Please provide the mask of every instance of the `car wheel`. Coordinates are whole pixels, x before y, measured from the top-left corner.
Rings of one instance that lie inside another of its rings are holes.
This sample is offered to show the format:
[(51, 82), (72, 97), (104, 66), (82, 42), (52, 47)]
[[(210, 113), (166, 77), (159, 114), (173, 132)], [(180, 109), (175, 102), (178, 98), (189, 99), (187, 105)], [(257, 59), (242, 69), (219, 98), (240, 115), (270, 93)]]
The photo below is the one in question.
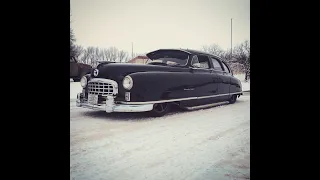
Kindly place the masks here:
[(162, 103), (158, 104), (154, 104), (153, 110), (151, 111), (151, 115), (155, 117), (159, 117), (163, 116), (170, 111), (171, 107), (171, 104), (167, 103)]
[(235, 103), (237, 99), (237, 95), (232, 95), (230, 99), (229, 100), (230, 105), (231, 104)]

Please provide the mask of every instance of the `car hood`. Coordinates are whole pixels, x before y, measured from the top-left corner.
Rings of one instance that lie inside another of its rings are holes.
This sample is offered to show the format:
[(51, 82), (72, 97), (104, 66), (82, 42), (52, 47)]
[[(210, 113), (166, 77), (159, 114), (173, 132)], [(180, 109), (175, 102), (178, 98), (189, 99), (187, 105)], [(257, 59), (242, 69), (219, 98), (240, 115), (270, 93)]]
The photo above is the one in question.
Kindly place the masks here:
[(103, 78), (110, 79), (118, 81), (118, 80), (121, 81), (126, 75), (137, 72), (162, 71), (160, 72), (180, 72), (189, 70), (187, 68), (179, 67), (166, 66), (156, 65), (133, 64), (127, 63), (110, 63), (108, 64), (102, 64), (97, 67), (98, 71), (98, 75), (94, 77), (94, 73), (92, 71), (91, 77), (94, 78)]

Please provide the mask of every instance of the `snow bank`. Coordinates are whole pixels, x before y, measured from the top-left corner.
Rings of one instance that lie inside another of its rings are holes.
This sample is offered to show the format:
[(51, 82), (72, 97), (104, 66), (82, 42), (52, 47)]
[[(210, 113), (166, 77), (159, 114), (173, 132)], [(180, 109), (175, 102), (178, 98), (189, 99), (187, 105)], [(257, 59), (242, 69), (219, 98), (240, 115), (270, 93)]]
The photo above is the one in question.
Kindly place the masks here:
[(74, 99), (74, 101), (77, 97), (77, 93), (78, 93), (82, 92), (82, 88), (80, 84), (80, 82), (70, 82), (70, 99)]
[(245, 74), (234, 74), (234, 77), (238, 78), (241, 82), (242, 84), (242, 90), (245, 91), (249, 91), (250, 89), (250, 80), (247, 82), (245, 82)]
[(250, 91), (250, 82), (242, 82), (242, 91)]

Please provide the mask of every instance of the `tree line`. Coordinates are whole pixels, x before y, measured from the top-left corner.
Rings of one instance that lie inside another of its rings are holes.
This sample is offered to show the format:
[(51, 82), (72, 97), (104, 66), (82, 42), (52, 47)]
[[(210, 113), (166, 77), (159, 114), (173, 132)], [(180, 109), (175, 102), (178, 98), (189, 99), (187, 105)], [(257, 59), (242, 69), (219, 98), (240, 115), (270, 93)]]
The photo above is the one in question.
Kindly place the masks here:
[[(95, 66), (98, 64), (98, 61), (107, 61), (122, 62), (126, 62), (132, 58), (144, 54), (140, 54), (134, 53), (131, 57), (127, 51), (120, 50), (115, 47), (104, 48), (94, 47), (91, 46), (86, 48), (75, 44), (76, 40), (72, 28), (70, 28), (70, 59), (75, 59), (79, 62)], [(236, 46), (232, 50), (223, 50), (219, 45), (215, 44), (207, 45), (202, 47), (202, 51), (216, 55), (220, 57), (228, 63), (234, 74), (245, 73), (245, 79), (246, 81), (250, 79), (250, 41), (247, 40)]]
[[(220, 57), (228, 63), (234, 74), (238, 74), (245, 73), (245, 81), (250, 79), (250, 41), (245, 41), (235, 47), (234, 47), (231, 55), (231, 50), (223, 50), (218, 44), (214, 44), (207, 46), (203, 46), (201, 50), (205, 52), (210, 53), (216, 55)], [(70, 49), (70, 58), (75, 58), (79, 62), (95, 66), (98, 64), (98, 61), (111, 61), (123, 63), (126, 62), (132, 58), (127, 51), (120, 50), (115, 47), (103, 48), (95, 47), (89, 46), (91, 47), (84, 48), (81, 46), (73, 44)], [(133, 53), (133, 57), (140, 55), (145, 55), (141, 54)], [(73, 38), (73, 36), (70, 37)]]
[(93, 66), (97, 65), (98, 61), (108, 61), (123, 62), (127, 62), (129, 59), (129, 53), (125, 51), (117, 49), (116, 47), (102, 48), (90, 46), (86, 48), (83, 47), (75, 44), (75, 37), (72, 28), (70, 28), (70, 59), (74, 59), (82, 63), (88, 64)]
[(98, 61), (107, 61), (122, 62), (126, 62), (128, 61), (130, 57), (128, 52), (121, 50), (120, 50), (115, 47), (103, 48), (95, 47), (89, 46), (91, 47), (83, 48), (82, 46), (76, 45), (74, 47), (75, 51), (74, 58), (79, 62), (87, 64), (94, 66), (97, 65)]
[(207, 46), (203, 46), (201, 50), (205, 52), (213, 54), (218, 56), (228, 63), (234, 74), (238, 74), (243, 73), (245, 74), (245, 79), (246, 81), (250, 79), (250, 41), (247, 40), (232, 48), (232, 53), (230, 48), (230, 50), (223, 50), (219, 45), (215, 44), (214, 44)]

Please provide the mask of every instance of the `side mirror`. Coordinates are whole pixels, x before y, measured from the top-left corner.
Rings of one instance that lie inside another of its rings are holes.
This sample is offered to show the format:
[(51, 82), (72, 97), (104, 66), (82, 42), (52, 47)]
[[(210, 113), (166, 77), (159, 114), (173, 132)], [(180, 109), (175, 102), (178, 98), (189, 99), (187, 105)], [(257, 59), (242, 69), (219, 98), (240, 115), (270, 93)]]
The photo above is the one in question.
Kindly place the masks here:
[(191, 65), (196, 68), (201, 68), (201, 64), (199, 63), (195, 63)]

